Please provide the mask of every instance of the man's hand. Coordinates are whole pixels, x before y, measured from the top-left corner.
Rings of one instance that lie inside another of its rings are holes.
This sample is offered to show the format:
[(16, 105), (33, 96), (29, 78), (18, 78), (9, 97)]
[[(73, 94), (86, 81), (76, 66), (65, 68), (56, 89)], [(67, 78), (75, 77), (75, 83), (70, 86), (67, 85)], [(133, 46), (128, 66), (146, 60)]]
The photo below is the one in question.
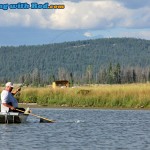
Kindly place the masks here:
[(10, 108), (11, 110), (15, 110), (15, 109), (12, 105)]
[(17, 92), (21, 91), (21, 87), (20, 86), (17, 90)]

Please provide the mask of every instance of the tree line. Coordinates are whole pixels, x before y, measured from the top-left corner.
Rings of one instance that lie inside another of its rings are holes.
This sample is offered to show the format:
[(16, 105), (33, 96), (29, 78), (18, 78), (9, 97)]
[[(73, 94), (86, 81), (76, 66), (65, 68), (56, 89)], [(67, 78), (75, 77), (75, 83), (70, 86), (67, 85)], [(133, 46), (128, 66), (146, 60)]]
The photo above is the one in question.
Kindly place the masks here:
[(11, 81), (15, 82), (28, 84), (39, 85), (51, 84), (55, 80), (65, 79), (70, 81), (71, 83), (78, 84), (102, 83), (111, 84), (145, 82), (149, 81), (150, 49), (150, 41), (146, 40), (130, 38), (110, 38), (106, 39), (102, 39), (88, 40), (72, 42), (66, 42), (62, 43), (32, 46), (27, 46), (25, 45), (16, 47), (12, 46), (4, 46), (0, 47), (0, 82), (4, 83), (7, 81)]
[[(70, 72), (64, 68), (59, 68), (57, 74), (53, 74), (45, 75), (40, 72), (36, 67), (33, 71), (33, 72), (21, 75), (19, 77), (15, 82), (25, 85), (30, 86), (28, 85), (35, 86), (43, 86), (53, 84), (51, 83), (57, 80), (67, 80), (69, 81), (71, 86), (77, 85), (90, 84), (116, 84), (135, 83), (143, 83), (150, 82), (150, 68), (130, 67), (124, 68), (123, 69), (119, 63), (115, 64), (110, 63), (107, 68), (100, 68), (98, 72), (94, 73), (91, 65), (87, 66), (85, 72), (81, 73), (82, 74)], [(1, 83), (3, 83), (7, 82), (7, 80), (1, 80)]]

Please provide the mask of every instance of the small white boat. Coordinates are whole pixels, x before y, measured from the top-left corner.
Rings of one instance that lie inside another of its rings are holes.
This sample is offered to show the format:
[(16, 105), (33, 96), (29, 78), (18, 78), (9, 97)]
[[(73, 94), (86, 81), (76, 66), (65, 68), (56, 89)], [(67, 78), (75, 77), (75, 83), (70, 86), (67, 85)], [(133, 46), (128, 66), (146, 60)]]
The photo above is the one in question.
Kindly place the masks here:
[(27, 114), (16, 112), (11, 112), (3, 113), (5, 112), (0, 112), (0, 124), (4, 124), (7, 123), (5, 124), (14, 123), (25, 123), (29, 114)]

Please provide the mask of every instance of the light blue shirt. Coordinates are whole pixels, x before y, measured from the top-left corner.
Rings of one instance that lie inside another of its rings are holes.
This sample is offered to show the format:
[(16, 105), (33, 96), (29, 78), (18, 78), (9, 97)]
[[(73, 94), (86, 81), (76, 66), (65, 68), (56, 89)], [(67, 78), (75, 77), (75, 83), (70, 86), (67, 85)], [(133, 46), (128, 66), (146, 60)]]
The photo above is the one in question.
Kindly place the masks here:
[(13, 107), (16, 107), (14, 108), (18, 107), (18, 102), (17, 101), (9, 91), (5, 90), (3, 90), (1, 94), (1, 112), (8, 112), (9, 110), (9, 108), (3, 105), (3, 103), (7, 103), (7, 104), (11, 102)]

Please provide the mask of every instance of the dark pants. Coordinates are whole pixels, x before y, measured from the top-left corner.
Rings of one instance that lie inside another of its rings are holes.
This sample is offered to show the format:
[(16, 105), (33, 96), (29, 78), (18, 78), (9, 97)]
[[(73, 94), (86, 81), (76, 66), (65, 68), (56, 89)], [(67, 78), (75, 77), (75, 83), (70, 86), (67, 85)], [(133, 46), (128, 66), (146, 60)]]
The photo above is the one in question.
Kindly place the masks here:
[[(23, 108), (17, 108), (19, 107), (15, 108), (18, 109), (18, 110), (9, 110), (11, 112), (19, 112), (23, 111), (22, 114), (23, 112), (24, 114), (25, 109)], [(17, 111), (20, 110), (20, 111)]]
[[(18, 112), (25, 111), (25, 109), (23, 108), (17, 108), (19, 107), (15, 108), (18, 109), (18, 110), (13, 110), (9, 109), (9, 112)], [(10, 102), (11, 103), (7, 103), (12, 106), (12, 103)], [(20, 110), (22, 111), (17, 111)]]

